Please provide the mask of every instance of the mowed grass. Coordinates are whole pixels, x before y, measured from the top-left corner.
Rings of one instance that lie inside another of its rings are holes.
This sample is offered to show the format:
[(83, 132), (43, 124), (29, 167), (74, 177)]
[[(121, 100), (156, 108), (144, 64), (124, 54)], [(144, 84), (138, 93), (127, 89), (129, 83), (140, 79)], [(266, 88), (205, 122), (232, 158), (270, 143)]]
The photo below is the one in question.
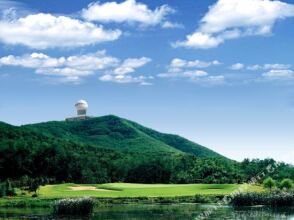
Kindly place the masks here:
[[(226, 195), (238, 190), (241, 185), (235, 184), (141, 184), (119, 183), (109, 183), (107, 184), (69, 184), (47, 185), (40, 188), (38, 193), (40, 198), (57, 198), (80, 197), (86, 196), (95, 197), (107, 198), (128, 197), (170, 197), (181, 196), (206, 195)], [(256, 186), (250, 186), (248, 190), (251, 191), (262, 191), (262, 187)]]

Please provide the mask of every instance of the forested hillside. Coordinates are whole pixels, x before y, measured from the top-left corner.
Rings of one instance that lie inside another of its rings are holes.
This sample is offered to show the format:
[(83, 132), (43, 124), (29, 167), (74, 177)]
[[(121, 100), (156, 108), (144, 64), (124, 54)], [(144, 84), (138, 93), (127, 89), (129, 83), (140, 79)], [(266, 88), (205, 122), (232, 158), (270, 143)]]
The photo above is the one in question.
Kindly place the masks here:
[(110, 115), (101, 117), (93, 118), (88, 120), (71, 122), (49, 122), (24, 126), (24, 128), (29, 128), (42, 133), (45, 135), (53, 137), (57, 137), (82, 143), (86, 143), (105, 148), (108, 148), (126, 152), (154, 153), (159, 152), (172, 153), (176, 153), (180, 154), (185, 153), (190, 153), (198, 157), (224, 157), (209, 149), (175, 135), (163, 134), (122, 118)]
[[(114, 116), (105, 116), (84, 121), (70, 122), (50, 122), (18, 127), (0, 123), (0, 180), (11, 179), (16, 180), (26, 176), (33, 178), (41, 178), (56, 183), (65, 182), (88, 183), (123, 182), (154, 183), (240, 183), (248, 180), (262, 171), (270, 164), (275, 164), (275, 160), (246, 160), (241, 163), (230, 160), (204, 147), (189, 141), (179, 136), (160, 133), (142, 126), (136, 123)], [(277, 179), (290, 178), (294, 179), (294, 168), (286, 164), (282, 164), (270, 175)]]

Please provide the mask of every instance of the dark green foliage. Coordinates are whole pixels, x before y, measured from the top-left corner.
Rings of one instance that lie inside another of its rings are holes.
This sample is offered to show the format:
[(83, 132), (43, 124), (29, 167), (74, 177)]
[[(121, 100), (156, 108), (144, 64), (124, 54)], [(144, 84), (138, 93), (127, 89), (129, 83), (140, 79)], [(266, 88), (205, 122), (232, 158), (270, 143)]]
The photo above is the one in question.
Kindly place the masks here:
[[(241, 183), (249, 180), (265, 170), (268, 165), (274, 165), (275, 161), (271, 159), (261, 160), (245, 160), (241, 163), (230, 160), (206, 148), (178, 136), (160, 133), (142, 126), (130, 121), (113, 116), (105, 116), (82, 121), (64, 122), (50, 122), (18, 127), (0, 123), (0, 182), (11, 178), (23, 191), (28, 190), (36, 193), (39, 186), (43, 184), (67, 182), (84, 183), (127, 182), (150, 183)], [(294, 167), (281, 163), (277, 169), (269, 175), (279, 181), (286, 178), (294, 179)]]
[(5, 180), (7, 181), (1, 183), (0, 181), (0, 197), (9, 196), (14, 196), (16, 195), (15, 188), (14, 188), (9, 180)]
[(231, 203), (236, 206), (245, 206), (264, 205), (276, 207), (279, 206), (294, 206), (294, 192), (281, 192), (261, 193), (255, 193), (251, 192), (253, 193), (242, 193), (235, 195), (231, 198)]
[(5, 184), (6, 186), (6, 196), (15, 196), (16, 195), (15, 188), (14, 188), (9, 180), (6, 180)]
[(154, 159), (156, 160), (152, 160), (147, 163), (142, 163), (134, 167), (130, 168), (130, 169), (127, 176), (126, 181), (132, 183), (132, 182), (143, 183), (169, 183), (171, 178), (172, 172), (172, 168), (170, 164), (168, 164), (168, 161), (166, 161), (159, 159)]
[(131, 121), (127, 121), (128, 124), (133, 127), (144, 133), (157, 140), (159, 140), (166, 144), (183, 152), (188, 153), (189, 153), (198, 157), (204, 158), (207, 157), (214, 157), (218, 158), (222, 157), (225, 158), (223, 156), (205, 147), (190, 141), (177, 135), (166, 134), (162, 133), (156, 131), (142, 126), (136, 123)]
[(0, 183), (0, 198), (6, 196), (6, 184), (4, 183)]
[(93, 199), (89, 198), (80, 198), (76, 199), (64, 199), (57, 201), (53, 204), (53, 214), (56, 215), (70, 215), (87, 216), (91, 214), (92, 214), (95, 203), (95, 202)]
[(111, 116), (98, 117), (83, 121), (65, 122), (50, 122), (24, 126), (26, 127), (42, 133), (47, 136), (57, 137), (78, 142), (90, 144), (101, 147), (130, 152), (149, 152), (156, 153), (154, 152), (174, 153), (190, 153), (198, 157), (222, 157), (222, 156), (204, 147), (189, 141), (176, 135), (163, 134), (147, 128), (125, 119), (110, 115)]
[(42, 184), (43, 186), (43, 182), (41, 178), (34, 178), (36, 179), (31, 179), (28, 184), (28, 188), (27, 188), (29, 192), (34, 192), (34, 195), (32, 196), (37, 195), (37, 191)]

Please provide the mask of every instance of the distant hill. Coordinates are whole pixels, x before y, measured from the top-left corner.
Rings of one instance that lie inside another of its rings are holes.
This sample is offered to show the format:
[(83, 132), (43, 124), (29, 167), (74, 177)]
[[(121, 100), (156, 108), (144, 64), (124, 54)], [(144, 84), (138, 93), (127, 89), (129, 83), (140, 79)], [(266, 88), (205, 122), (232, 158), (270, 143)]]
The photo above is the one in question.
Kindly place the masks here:
[(28, 129), (40, 133), (45, 136), (59, 138), (64, 140), (73, 141), (78, 143), (89, 144), (99, 147), (127, 152), (137, 152), (146, 153), (150, 152), (154, 153), (158, 152), (171, 153), (179, 153), (177, 154), (187, 153), (192, 154), (198, 157), (224, 157), (219, 154), (207, 148), (176, 135), (164, 134), (140, 125), (134, 122), (115, 116), (110, 115), (108, 116), (99, 117), (78, 121), (55, 121), (29, 125), (22, 126), (23, 129)]

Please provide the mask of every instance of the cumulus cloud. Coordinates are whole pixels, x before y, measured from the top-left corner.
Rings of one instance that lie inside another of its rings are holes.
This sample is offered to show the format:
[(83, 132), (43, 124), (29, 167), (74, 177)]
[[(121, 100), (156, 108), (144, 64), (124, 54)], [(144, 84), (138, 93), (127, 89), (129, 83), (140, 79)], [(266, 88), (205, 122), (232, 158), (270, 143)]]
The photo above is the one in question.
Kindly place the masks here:
[(187, 36), (186, 40), (173, 43), (173, 47), (184, 47), (200, 49), (204, 49), (216, 47), (228, 40), (248, 36), (263, 36), (271, 34), (273, 26), (277, 20), (283, 19), (294, 16), (294, 5), (279, 1), (265, 0), (218, 0), (215, 4), (211, 6), (209, 10), (201, 20), (199, 27), (195, 32)]
[(141, 57), (143, 58), (131, 58), (127, 59), (118, 67), (113, 70), (114, 74), (118, 75), (122, 75), (134, 72), (136, 69), (141, 67), (145, 65), (150, 62), (151, 62), (151, 59), (146, 57)]
[(151, 62), (151, 59), (146, 57), (142, 57), (140, 58), (129, 58), (120, 63), (117, 67), (107, 72), (99, 78), (102, 81), (108, 82), (125, 83), (138, 83), (142, 85), (151, 85), (151, 84), (148, 80), (152, 79), (154, 77), (148, 76), (142, 76), (144, 75), (134, 76), (130, 73), (134, 73), (137, 69), (142, 67)]
[(82, 80), (81, 78), (98, 73), (103, 74), (99, 79), (102, 81), (109, 81), (121, 83), (139, 83), (146, 86), (148, 84), (147, 80), (152, 79), (151, 77), (147, 77), (142, 75), (136, 76), (130, 75), (134, 73), (138, 68), (142, 67), (151, 61), (151, 59), (146, 57), (136, 58), (129, 58), (122, 61), (118, 58), (107, 55), (105, 51), (97, 51), (99, 52), (65, 57), (51, 57), (43, 53), (33, 53), (20, 56), (9, 55), (9, 56), (0, 57), (0, 66), (11, 66), (34, 69), (36, 74), (48, 76), (55, 76), (59, 77), (58, 82), (72, 82), (76, 83)]
[(19, 44), (38, 49), (44, 49), (58, 47), (76, 47), (94, 44), (102, 42), (117, 40), (121, 35), (121, 30), (105, 30), (102, 26), (98, 26), (92, 23), (79, 20), (64, 16), (56, 16), (49, 14), (38, 13), (40, 14), (34, 14), (12, 20), (6, 19), (0, 20), (0, 41), (6, 44), (17, 45)]
[(202, 68), (207, 68), (213, 66), (221, 65), (222, 63), (220, 61), (216, 60), (212, 61), (190, 60), (186, 60), (178, 58), (174, 58), (167, 67), (167, 71), (163, 73), (159, 73), (156, 77), (163, 78), (170, 78), (174, 79), (179, 78), (185, 78), (191, 81), (206, 84), (219, 84), (220, 82), (224, 82), (225, 78), (221, 75), (214, 76), (210, 76), (208, 72), (203, 70), (199, 70)]
[(97, 51), (99, 52), (82, 55), (65, 57), (61, 57), (55, 58), (42, 53), (38, 53), (26, 54), (22, 56), (15, 56), (11, 55), (2, 57), (0, 59), (0, 66), (14, 66), (34, 69), (36, 73), (49, 76), (58, 76), (64, 78), (69, 81), (78, 81), (82, 77), (95, 74), (95, 71), (101, 70), (105, 70), (118, 65), (120, 61), (117, 58), (106, 55), (106, 51)]
[(244, 69), (245, 65), (241, 63), (235, 63), (237, 64), (232, 64), (234, 65), (230, 66), (230, 69), (235, 70), (239, 70)]
[(82, 10), (82, 15), (86, 20), (93, 21), (106, 22), (104, 23), (110, 22), (124, 23), (122, 22), (130, 23), (138, 23), (145, 26), (154, 26), (160, 24), (166, 20), (167, 15), (174, 12), (172, 8), (167, 5), (163, 5), (152, 10), (145, 4), (138, 2), (135, 0), (127, 0), (120, 3), (114, 2), (108, 2), (102, 3), (98, 2), (89, 4), (87, 9)]
[(195, 70), (193, 71), (186, 71), (176, 72), (172, 72), (162, 73), (158, 74), (158, 77), (163, 78), (188, 78), (193, 80), (200, 77), (206, 76), (209, 74), (205, 71), (199, 70)]
[(0, 65), (12, 66), (16, 66), (28, 68), (36, 69), (38, 73), (54, 73), (62, 75), (70, 75), (68, 74), (76, 75), (80, 75), (77, 73), (82, 73), (83, 76), (85, 72), (86, 73), (91, 74), (95, 71), (105, 69), (116, 65), (119, 63), (119, 59), (106, 55), (106, 51), (97, 51), (99, 52), (82, 55), (54, 58), (56, 57), (51, 57), (43, 53), (38, 53), (26, 54), (22, 56), (16, 56), (12, 55), (6, 56), (0, 58)]
[(151, 85), (153, 84), (147, 81), (154, 78), (152, 77), (140, 76), (122, 75), (105, 74), (100, 77), (99, 76), (100, 81), (109, 82), (122, 83), (120, 84), (129, 83), (138, 83), (142, 85)]
[(195, 60), (185, 60), (178, 58), (174, 58), (171, 62), (170, 67), (175, 68), (189, 68), (193, 67), (198, 68), (204, 68), (216, 65), (220, 65), (221, 63), (220, 61), (216, 60), (205, 62), (207, 61)]

